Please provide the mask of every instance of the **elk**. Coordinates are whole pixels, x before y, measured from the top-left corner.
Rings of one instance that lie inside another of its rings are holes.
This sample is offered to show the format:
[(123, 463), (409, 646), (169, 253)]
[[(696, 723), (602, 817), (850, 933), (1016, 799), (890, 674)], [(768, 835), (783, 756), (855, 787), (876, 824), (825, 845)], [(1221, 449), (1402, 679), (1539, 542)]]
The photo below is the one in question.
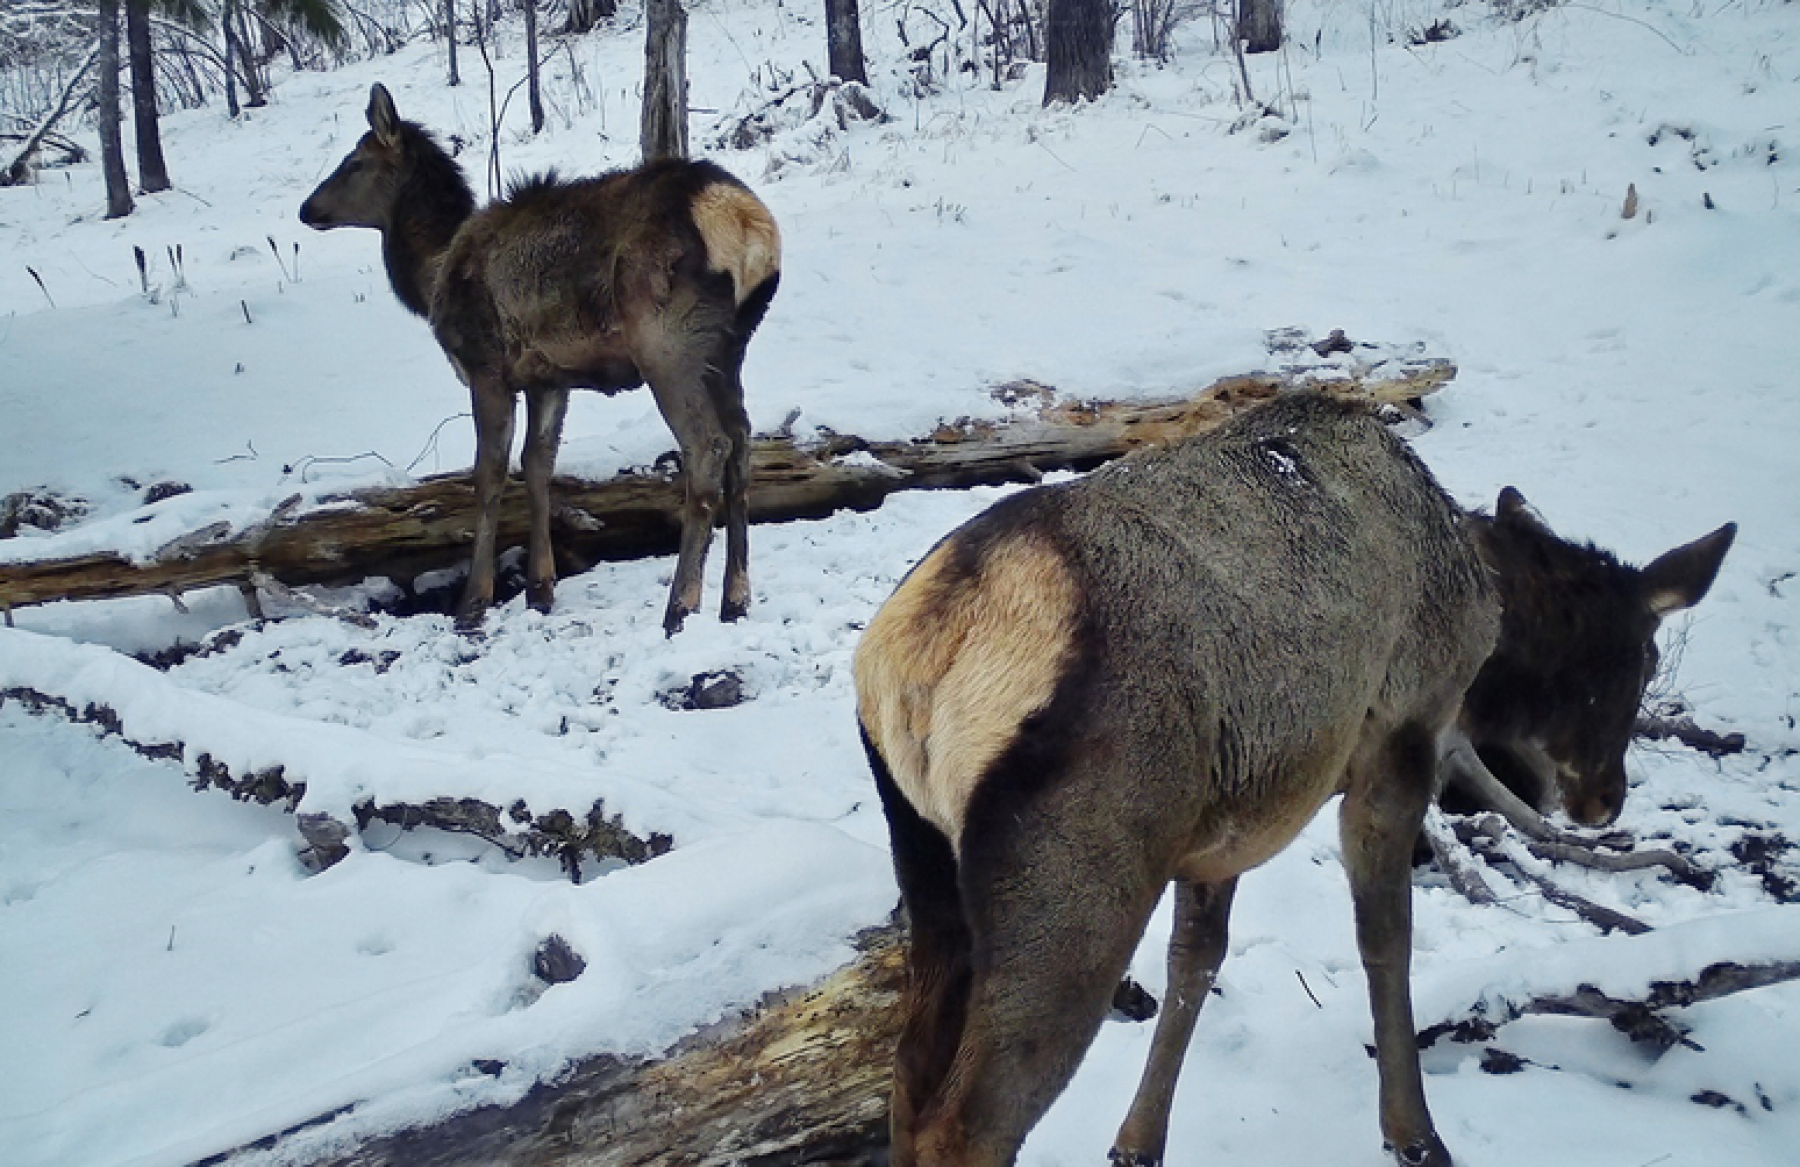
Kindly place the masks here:
[(749, 605), (747, 488), (750, 471), (749, 425), (740, 378), (746, 347), (778, 288), (780, 235), (768, 208), (741, 182), (709, 161), (666, 160), (570, 182), (551, 174), (514, 184), (507, 197), (480, 210), (462, 171), (425, 128), (399, 118), (390, 93), (376, 83), (366, 113), (370, 131), (301, 206), (300, 220), (313, 228), (366, 227), (380, 231), (390, 285), (403, 306), (425, 319), (471, 396), (476, 435), (474, 478), (477, 509), (470, 573), (456, 614), (459, 626), (477, 626), (492, 603), (500, 493), (507, 477), (517, 394), (526, 397), (527, 427), (521, 458), (529, 505), (528, 603), (547, 612), (553, 601), (555, 570), (550, 537), (549, 485), (570, 389), (583, 387), (611, 395), (647, 384), (678, 443), (685, 489), (678, 557), (663, 623), (671, 636), (700, 604), (704, 562), (717, 514), (723, 509), (728, 542), (722, 620), (741, 618)]
[[(1114, 1143), (1113, 1163), (1139, 1167), (1162, 1163), (1174, 1086), (1194, 1024), (1226, 952), (1229, 913), (1239, 875), (1279, 853), (1331, 797), (1341, 793), (1340, 836), (1374, 1023), (1382, 1137), (1401, 1165), (1439, 1167), (1452, 1162), (1426, 1108), (1410, 1000), (1410, 856), (1451, 741), (1528, 747), (1553, 759), (1577, 817), (1596, 822), (1618, 813), (1624, 745), (1646, 678), (1656, 620), (1704, 595), (1732, 538), (1730, 526), (1637, 572), (1595, 550), (1562, 543), (1506, 494), (1494, 519), (1464, 515), (1406, 446), (1360, 405), (1298, 393), (1246, 414), (1212, 434), (1110, 465), (1081, 480), (1016, 493), (947, 536), (913, 569), (869, 624), (854, 658), (859, 723), (886, 817), (911, 940), (890, 1114), (892, 1167), (982, 1167), (1012, 1163), (1026, 1135), (1065, 1086), (1098, 1029), (1153, 908), (1170, 882), (1176, 886), (1167, 993), (1140, 1088)], [(1604, 570), (1611, 589), (1564, 588), (1563, 561)], [(1501, 545), (1516, 535), (1537, 549), (1516, 555)], [(1564, 634), (1581, 641), (1565, 648), (1535, 642)], [(1546, 616), (1559, 603), (1579, 617)]]

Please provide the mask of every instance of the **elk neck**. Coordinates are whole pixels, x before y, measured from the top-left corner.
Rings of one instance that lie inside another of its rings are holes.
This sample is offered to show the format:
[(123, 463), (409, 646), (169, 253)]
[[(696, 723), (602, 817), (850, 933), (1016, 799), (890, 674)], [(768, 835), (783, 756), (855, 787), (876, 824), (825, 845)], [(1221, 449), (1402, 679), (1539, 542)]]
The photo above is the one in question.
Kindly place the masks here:
[(458, 165), (428, 133), (410, 124), (404, 125), (406, 168), (400, 183), (392, 216), (382, 231), (384, 260), (394, 293), (404, 306), (419, 316), (429, 318), (431, 296), (438, 272), (455, 234), (475, 211), (475, 195)]

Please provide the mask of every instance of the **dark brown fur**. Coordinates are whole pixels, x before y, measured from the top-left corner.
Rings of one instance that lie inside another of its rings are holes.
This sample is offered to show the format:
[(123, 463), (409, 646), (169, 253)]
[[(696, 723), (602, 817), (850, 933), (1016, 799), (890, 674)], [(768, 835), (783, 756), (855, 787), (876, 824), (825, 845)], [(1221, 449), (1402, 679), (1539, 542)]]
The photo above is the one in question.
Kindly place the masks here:
[(1562, 806), (1577, 821), (1594, 826), (1612, 822), (1622, 808), (1626, 790), (1625, 755), (1647, 686), (1660, 666), (1654, 635), (1666, 614), (1696, 604), (1708, 591), (1736, 534), (1734, 523), (1667, 553), (1642, 569), (1621, 562), (1606, 551), (1561, 540), (1534, 513), (1515, 489), (1501, 493), (1493, 516), (1471, 515), (1467, 523), (1483, 560), (1491, 566), (1500, 585), (1503, 614), (1501, 640), (1468, 692), (1458, 726), (1490, 768), (1540, 811)]
[[(894, 1167), (1004, 1165), (1065, 1084), (1095, 1033), (1152, 908), (1171, 880), (1178, 885), (1167, 998), (1139, 1095), (1116, 1140), (1116, 1162), (1160, 1163), (1174, 1085), (1198, 1010), (1223, 958), (1236, 877), (1280, 851), (1331, 796), (1342, 792), (1341, 835), (1375, 1024), (1383, 1135), (1403, 1164), (1449, 1164), (1425, 1104), (1410, 1007), (1409, 856), (1465, 693), (1501, 635), (1501, 598), (1463, 518), (1412, 454), (1364, 410), (1302, 394), (1253, 412), (1208, 437), (1114, 465), (1081, 481), (1016, 494), (945, 538), (872, 621), (856, 657), (859, 716), (886, 814), (913, 939), (893, 1102)], [(973, 700), (978, 718), (1014, 717), (998, 749), (966, 749)], [(977, 700), (967, 677), (999, 678), (1006, 697)], [(989, 601), (1029, 617), (978, 618)], [(1043, 628), (1044, 611), (1067, 614), (1054, 629)]]
[(316, 228), (359, 226), (380, 229), (390, 282), (402, 304), (429, 320), (438, 341), (471, 392), (477, 435), (475, 477), (478, 507), (474, 551), (458, 622), (476, 624), (492, 601), (498, 498), (506, 476), (517, 394), (527, 398), (528, 424), (522, 461), (531, 507), (528, 591), (534, 607), (549, 609), (555, 573), (549, 538), (548, 486), (570, 388), (614, 393), (648, 384), (680, 447), (686, 490), (681, 549), (664, 621), (671, 634), (698, 605), (704, 559), (713, 524), (723, 511), (727, 532), (725, 620), (742, 615), (747, 604), (749, 429), (740, 378), (745, 349), (779, 281), (779, 234), (766, 208), (735, 178), (711, 163), (668, 160), (588, 179), (564, 181), (551, 174), (516, 185), (507, 198), (480, 211), (459, 168), (423, 128), (399, 119), (384, 87), (371, 92), (370, 132), (302, 207), (301, 219)]

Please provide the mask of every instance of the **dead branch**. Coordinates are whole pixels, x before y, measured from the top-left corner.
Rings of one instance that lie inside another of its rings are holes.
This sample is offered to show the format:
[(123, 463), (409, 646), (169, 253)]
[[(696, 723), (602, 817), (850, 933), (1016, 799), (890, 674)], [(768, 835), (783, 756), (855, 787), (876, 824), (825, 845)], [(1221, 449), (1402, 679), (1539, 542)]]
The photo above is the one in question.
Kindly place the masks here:
[(1497, 895), (1483, 877), (1475, 864), (1469, 861), (1467, 848), (1456, 837), (1446, 821), (1443, 812), (1434, 806), (1429, 810), (1422, 829), (1437, 864), (1453, 888), (1472, 903), (1479, 905), (1493, 905), (1499, 902)]
[[(925, 438), (883, 443), (833, 433), (807, 441), (767, 435), (754, 441), (750, 517), (755, 523), (821, 518), (841, 509), (873, 510), (893, 491), (1028, 482), (1053, 469), (1086, 470), (1145, 446), (1161, 445), (1215, 428), (1233, 415), (1307, 382), (1303, 374), (1272, 373), (1226, 378), (1187, 398), (1147, 404), (1061, 400), (1039, 385), (1005, 387), (1028, 407), (1013, 419), (947, 422)], [(379, 487), (326, 497), (310, 510), (281, 509), (241, 534), (216, 526), (180, 536), (143, 564), (109, 551), (57, 560), (0, 563), (0, 609), (55, 601), (172, 593), (221, 584), (242, 585), (257, 571), (288, 586), (352, 584), (377, 575), (408, 582), (420, 573), (464, 564), (472, 531), (474, 494), (470, 475), (466, 472), (430, 477), (403, 488)], [(582, 570), (596, 561), (672, 553), (680, 529), (681, 489), (675, 474), (647, 472), (594, 482), (558, 477), (555, 543), (564, 569)], [(1455, 375), (1446, 360), (1412, 362), (1394, 379), (1374, 381), (1332, 380), (1319, 386), (1340, 395), (1400, 403), (1434, 392)], [(499, 539), (503, 548), (526, 542), (525, 491), (511, 488), (502, 495)]]
[(1528, 839), (1530, 852), (1542, 859), (1561, 861), (1615, 873), (1652, 867), (1665, 867), (1679, 881), (1704, 890), (1713, 884), (1713, 874), (1667, 848), (1625, 852), (1609, 849), (1602, 841), (1554, 826), (1502, 783), (1481, 760), (1472, 745), (1459, 735), (1451, 744), (1442, 764), (1447, 782), (1456, 782), (1461, 790), (1495, 813)]
[[(1650, 926), (1625, 913), (1605, 907), (1558, 886), (1545, 877), (1529, 870), (1514, 862), (1510, 865), (1548, 901), (1573, 912), (1605, 932), (1621, 931), (1634, 936), (1650, 931)], [(1456, 838), (1491, 865), (1507, 860), (1505, 827), (1499, 815), (1488, 814), (1459, 820), (1454, 827)]]
[[(668, 851), (674, 840), (657, 832), (641, 838), (626, 829), (618, 816), (608, 816), (603, 801), (597, 799), (585, 813), (558, 808), (534, 814), (522, 800), (503, 808), (475, 799), (442, 797), (419, 804), (363, 802), (354, 808), (355, 825), (343, 823), (323, 814), (297, 815), (306, 857), (319, 870), (346, 856), (351, 830), (362, 831), (377, 821), (408, 829), (424, 827), (475, 836), (495, 845), (512, 857), (545, 856), (558, 858), (572, 878), (579, 878), (579, 864), (588, 857), (639, 863)], [(31, 713), (57, 715), (71, 722), (94, 725), (147, 759), (181, 764), (195, 790), (217, 789), (238, 800), (277, 805), (295, 814), (307, 790), (304, 778), (290, 775), (282, 765), (241, 773), (206, 752), (195, 752), (180, 741), (139, 741), (127, 735), (120, 714), (104, 704), (78, 706), (60, 696), (27, 687), (0, 689), (0, 708), (13, 701)]]
[(1618, 998), (1585, 983), (1570, 993), (1535, 996), (1522, 1001), (1503, 999), (1478, 1005), (1461, 1018), (1444, 1021), (1419, 1032), (1421, 1049), (1445, 1037), (1464, 1042), (1487, 1041), (1504, 1025), (1527, 1015), (1579, 1016), (1605, 1020), (1635, 1041), (1646, 1042), (1663, 1051), (1679, 1043), (1698, 1049), (1679, 1021), (1661, 1016), (1663, 1011), (1715, 1000), (1740, 992), (1800, 979), (1800, 959), (1750, 964), (1722, 961), (1707, 965), (1695, 978), (1679, 981), (1654, 981), (1642, 998)]
[(1637, 721), (1635, 731), (1637, 736), (1656, 741), (1673, 739), (1690, 748), (1703, 752), (1715, 759), (1744, 751), (1747, 738), (1741, 733), (1722, 734), (1701, 727), (1689, 716), (1642, 715)]

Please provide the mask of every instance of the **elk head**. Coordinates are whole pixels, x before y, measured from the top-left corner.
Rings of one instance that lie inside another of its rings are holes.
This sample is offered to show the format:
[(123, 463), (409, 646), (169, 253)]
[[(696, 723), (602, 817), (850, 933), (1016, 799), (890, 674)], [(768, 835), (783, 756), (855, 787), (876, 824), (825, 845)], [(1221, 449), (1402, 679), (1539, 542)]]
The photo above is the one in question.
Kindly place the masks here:
[(1711, 587), (1737, 531), (1730, 523), (1691, 543), (1673, 549), (1639, 570), (1596, 548), (1569, 543), (1554, 534), (1515, 488), (1502, 490), (1492, 517), (1474, 516), (1470, 521), (1478, 552), (1496, 576), (1504, 607), (1499, 643), (1466, 695), (1459, 727), (1490, 771), (1539, 809), (1557, 799), (1572, 819), (1585, 825), (1606, 825), (1618, 817), (1627, 789), (1625, 759), (1645, 692), (1660, 664), (1654, 636), (1666, 616), (1695, 605)]
[(406, 170), (406, 142), (392, 97), (382, 84), (373, 84), (366, 116), (371, 129), (303, 204), (298, 215), (304, 224), (322, 230), (340, 227), (365, 227), (385, 230), (391, 226)]

